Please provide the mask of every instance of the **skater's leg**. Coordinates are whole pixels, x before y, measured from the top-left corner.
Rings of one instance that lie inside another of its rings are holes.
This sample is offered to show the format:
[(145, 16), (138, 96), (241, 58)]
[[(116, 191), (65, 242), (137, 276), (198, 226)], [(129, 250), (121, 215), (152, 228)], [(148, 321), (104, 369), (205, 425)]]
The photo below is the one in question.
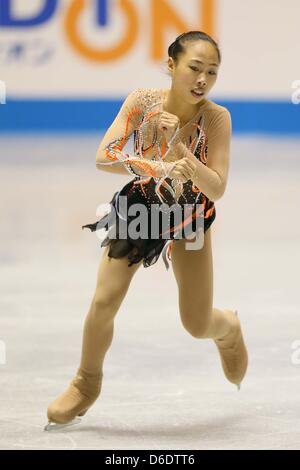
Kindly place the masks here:
[(95, 293), (85, 320), (83, 334), (81, 361), (80, 367), (90, 373), (97, 373), (102, 371), (103, 363), (105, 355), (112, 342), (114, 326), (114, 318), (126, 294), (133, 276), (137, 270), (141, 265), (142, 261), (129, 267), (127, 257), (117, 259), (108, 257), (106, 248), (99, 268)]
[[(239, 319), (231, 309), (218, 309), (213, 307), (213, 262), (211, 236), (211, 227), (204, 233), (204, 242), (201, 249), (191, 250), (186, 250), (186, 243), (191, 243), (185, 239), (176, 240), (172, 249), (172, 265), (179, 292), (179, 307), (182, 324), (191, 335), (197, 338), (213, 338), (221, 353), (222, 363), (227, 378), (234, 383), (240, 383), (247, 369), (247, 352), (243, 341)], [(225, 349), (229, 348), (225, 354)]]
[(101, 391), (103, 374), (102, 368), (105, 355), (112, 341), (113, 333), (113, 324), (114, 318), (125, 296), (133, 276), (143, 261), (128, 267), (127, 257), (117, 259), (108, 257), (108, 247), (106, 247), (99, 268), (95, 293), (88, 313), (84, 323), (81, 363), (76, 375), (70, 384), (67, 390), (49, 405), (47, 413), (50, 422), (65, 424), (71, 421), (78, 415), (82, 416), (98, 397)]
[(191, 335), (198, 338), (207, 337), (216, 338), (224, 336), (230, 331), (231, 325), (229, 317), (221, 310), (213, 308), (213, 266), (210, 227), (204, 234), (204, 243), (201, 249), (191, 250), (186, 250), (186, 243), (192, 243), (184, 239), (176, 240), (172, 249), (172, 264), (173, 270), (179, 291), (179, 307), (182, 324)]

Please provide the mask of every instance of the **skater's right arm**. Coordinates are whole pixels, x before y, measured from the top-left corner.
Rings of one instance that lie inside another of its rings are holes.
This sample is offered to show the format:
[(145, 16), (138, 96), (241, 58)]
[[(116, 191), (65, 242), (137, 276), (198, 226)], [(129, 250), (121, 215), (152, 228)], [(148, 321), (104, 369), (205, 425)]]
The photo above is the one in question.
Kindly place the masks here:
[(166, 162), (162, 163), (126, 153), (123, 148), (134, 131), (138, 129), (143, 117), (143, 89), (136, 89), (129, 94), (123, 103), (115, 119), (106, 132), (98, 148), (96, 156), (96, 167), (100, 170), (127, 175), (131, 174), (139, 176), (152, 176), (156, 178), (170, 176), (175, 164)]

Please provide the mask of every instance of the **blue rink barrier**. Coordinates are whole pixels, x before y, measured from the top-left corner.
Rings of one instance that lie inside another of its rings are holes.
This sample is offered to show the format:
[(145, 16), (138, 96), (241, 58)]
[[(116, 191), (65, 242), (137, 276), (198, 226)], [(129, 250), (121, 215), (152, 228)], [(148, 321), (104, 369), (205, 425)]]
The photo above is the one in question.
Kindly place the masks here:
[[(0, 104), (0, 133), (29, 132), (37, 133), (42, 132), (102, 132), (110, 126), (119, 110), (123, 100), (119, 99), (55, 99), (18, 99), (8, 98), (5, 104)], [(261, 101), (223, 100), (211, 99), (215, 102), (227, 108), (231, 114), (233, 126), (233, 133), (241, 133), (296, 134), (300, 135), (300, 106), (287, 101)]]

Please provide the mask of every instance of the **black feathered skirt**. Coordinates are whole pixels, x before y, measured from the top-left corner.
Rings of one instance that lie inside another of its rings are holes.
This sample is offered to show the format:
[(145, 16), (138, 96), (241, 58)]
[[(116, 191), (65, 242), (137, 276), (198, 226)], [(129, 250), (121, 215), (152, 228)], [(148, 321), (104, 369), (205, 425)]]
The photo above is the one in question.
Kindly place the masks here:
[[(169, 190), (161, 186), (160, 192), (166, 202), (162, 203), (155, 191), (156, 182), (153, 178), (149, 178), (146, 183), (136, 177), (128, 183), (119, 191), (115, 192), (110, 202), (110, 211), (94, 223), (83, 225), (81, 229), (88, 228), (92, 231), (104, 229), (108, 232), (101, 244), (102, 247), (109, 245), (108, 257), (119, 258), (127, 256), (129, 262), (128, 267), (143, 260), (143, 267), (148, 267), (156, 263), (161, 253), (167, 270), (168, 269), (172, 246), (176, 239), (185, 238), (188, 234), (197, 232), (200, 228), (205, 232), (210, 227), (216, 216), (215, 205), (202, 193), (193, 193), (191, 180), (184, 183), (183, 193), (176, 202)], [(175, 219), (174, 212), (170, 211), (171, 206), (176, 208), (177, 215)], [(135, 206), (134, 211), (130, 210), (136, 203), (143, 206)], [(154, 207), (156, 211), (156, 218), (152, 217)], [(166, 181), (169, 185), (172, 181), (166, 177)], [(136, 208), (140, 215), (136, 215)], [(139, 207), (143, 209), (140, 213)]]

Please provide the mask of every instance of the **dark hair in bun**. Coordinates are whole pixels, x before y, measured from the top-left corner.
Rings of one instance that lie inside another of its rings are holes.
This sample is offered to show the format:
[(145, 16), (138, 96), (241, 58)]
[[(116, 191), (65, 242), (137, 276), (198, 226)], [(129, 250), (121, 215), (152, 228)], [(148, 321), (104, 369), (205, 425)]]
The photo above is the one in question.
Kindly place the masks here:
[(186, 42), (191, 41), (204, 40), (210, 42), (215, 48), (218, 54), (219, 64), (221, 63), (221, 55), (219, 47), (215, 40), (210, 36), (204, 32), (200, 31), (189, 31), (184, 33), (183, 33), (177, 37), (173, 43), (169, 46), (168, 51), (168, 55), (173, 59), (175, 63), (177, 63), (179, 54), (184, 53), (184, 46)]

